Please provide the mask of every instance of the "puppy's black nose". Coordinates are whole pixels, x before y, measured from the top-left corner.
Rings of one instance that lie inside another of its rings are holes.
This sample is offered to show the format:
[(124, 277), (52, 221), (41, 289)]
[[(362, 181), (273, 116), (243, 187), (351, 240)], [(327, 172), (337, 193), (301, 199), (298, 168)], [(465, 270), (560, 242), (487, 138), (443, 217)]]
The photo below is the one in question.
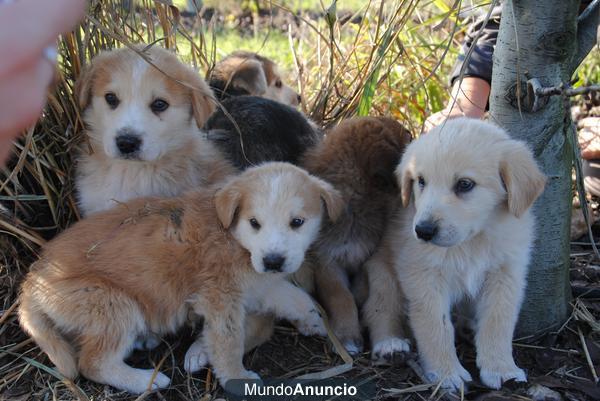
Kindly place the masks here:
[(435, 236), (437, 234), (438, 228), (437, 224), (431, 221), (424, 221), (418, 223), (415, 228), (415, 231), (418, 238), (427, 241), (431, 241)]
[(140, 150), (140, 148), (142, 141), (139, 136), (128, 133), (124, 133), (117, 136), (115, 140), (116, 140), (116, 144), (118, 149), (122, 154), (127, 155), (134, 153)]
[(281, 269), (285, 261), (285, 258), (279, 254), (267, 254), (263, 259), (263, 263), (266, 271), (271, 271), (276, 272), (281, 271)]

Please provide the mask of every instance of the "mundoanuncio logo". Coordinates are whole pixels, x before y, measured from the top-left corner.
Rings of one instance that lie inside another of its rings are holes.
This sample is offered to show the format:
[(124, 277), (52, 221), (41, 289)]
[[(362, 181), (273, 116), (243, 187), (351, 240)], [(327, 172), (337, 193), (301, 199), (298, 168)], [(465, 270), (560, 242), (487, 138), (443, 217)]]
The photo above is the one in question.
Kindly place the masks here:
[(235, 400), (279, 401), (304, 400), (311, 401), (328, 400), (333, 398), (340, 401), (361, 401), (367, 399), (371, 399), (376, 393), (375, 384), (371, 381), (366, 382), (344, 379), (330, 379), (326, 380), (272, 380), (263, 382), (256, 380), (232, 380), (227, 383), (226, 390)]

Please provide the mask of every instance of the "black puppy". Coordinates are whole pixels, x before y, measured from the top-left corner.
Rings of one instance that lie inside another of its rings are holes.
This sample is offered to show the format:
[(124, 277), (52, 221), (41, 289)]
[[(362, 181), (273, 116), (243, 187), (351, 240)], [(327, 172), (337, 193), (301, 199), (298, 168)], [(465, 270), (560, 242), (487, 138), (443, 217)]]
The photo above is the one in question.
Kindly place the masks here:
[(290, 106), (268, 99), (252, 96), (240, 96), (226, 99), (213, 115), (209, 118), (204, 127), (208, 137), (219, 149), (237, 168), (242, 169), (268, 161), (282, 161), (297, 164), (305, 152), (322, 140), (322, 133), (308, 121), (304, 115)]

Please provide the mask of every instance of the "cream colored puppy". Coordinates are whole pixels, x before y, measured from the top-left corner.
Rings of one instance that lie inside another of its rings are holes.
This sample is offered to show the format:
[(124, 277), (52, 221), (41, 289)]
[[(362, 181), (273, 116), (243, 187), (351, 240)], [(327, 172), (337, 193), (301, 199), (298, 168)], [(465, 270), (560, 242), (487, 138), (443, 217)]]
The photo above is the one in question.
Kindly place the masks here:
[(29, 333), (65, 377), (73, 379), (79, 373), (92, 380), (134, 393), (168, 386), (170, 381), (163, 373), (130, 367), (123, 361), (133, 348), (136, 339), (152, 333), (159, 335), (173, 332), (183, 325), (190, 311), (205, 317), (204, 335), (190, 349), (207, 353), (219, 382), (224, 385), (231, 379), (257, 379), (258, 375), (245, 369), (242, 363), (246, 313), (271, 313), (294, 322), (302, 334), (326, 334), (322, 319), (310, 297), (285, 279), (300, 267), (309, 246), (317, 237), (324, 214), (335, 220), (344, 208), (341, 195), (329, 184), (290, 164), (273, 163), (250, 169), (228, 181), (221, 189), (200, 189), (172, 198), (147, 198), (137, 199), (80, 221), (45, 246), (41, 259), (33, 265), (22, 286), (20, 297), (19, 320), (25, 331)]
[[(472, 379), (457, 358), (451, 312), (453, 307), (466, 298), (474, 305), (475, 342), (481, 381), (489, 387), (498, 388), (507, 380), (526, 381), (526, 375), (514, 362), (512, 354), (512, 338), (523, 296), (534, 233), (534, 217), (529, 208), (544, 189), (545, 179), (525, 143), (512, 139), (501, 129), (489, 123), (460, 117), (436, 128), (409, 145), (396, 172), (401, 189), (404, 209), (399, 211), (386, 236), (384, 244), (366, 267), (375, 284), (378, 277), (389, 277), (391, 263), (407, 301), (409, 322), (416, 340), (421, 361), (428, 381), (441, 383), (443, 387), (455, 389)], [(365, 308), (366, 321), (376, 338), (374, 348), (389, 353), (406, 350), (406, 344), (398, 331), (399, 294), (384, 291), (388, 286), (371, 285), (370, 301)]]

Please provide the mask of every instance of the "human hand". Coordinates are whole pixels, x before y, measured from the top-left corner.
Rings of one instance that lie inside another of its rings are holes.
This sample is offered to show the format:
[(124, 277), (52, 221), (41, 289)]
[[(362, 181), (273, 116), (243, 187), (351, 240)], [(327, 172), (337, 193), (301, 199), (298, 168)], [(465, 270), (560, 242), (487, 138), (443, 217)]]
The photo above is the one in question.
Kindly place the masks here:
[(436, 126), (441, 125), (446, 119), (450, 119), (467, 115), (456, 105), (453, 107), (451, 107), (452, 103), (450, 103), (446, 108), (439, 111), (429, 116), (425, 121), (423, 131), (426, 132), (430, 130)]
[(587, 160), (594, 159), (600, 159), (600, 117), (588, 117), (581, 120), (578, 124), (579, 128), (578, 133), (578, 137), (582, 158)]
[(0, 166), (4, 162), (11, 148), (11, 142), (18, 133), (36, 121), (45, 103), (47, 90), (54, 74), (56, 53), (54, 47), (57, 36), (72, 29), (82, 16), (86, 0), (54, 0), (50, 1), (28, 0), (0, 0)]
[(442, 110), (429, 116), (425, 122), (424, 127), (424, 132), (428, 131), (434, 127), (441, 124), (447, 119), (463, 116), (480, 119), (483, 118), (491, 89), (489, 83), (481, 78), (473, 77), (464, 77), (462, 81), (458, 80), (454, 83), (449, 101), (446, 107)]

